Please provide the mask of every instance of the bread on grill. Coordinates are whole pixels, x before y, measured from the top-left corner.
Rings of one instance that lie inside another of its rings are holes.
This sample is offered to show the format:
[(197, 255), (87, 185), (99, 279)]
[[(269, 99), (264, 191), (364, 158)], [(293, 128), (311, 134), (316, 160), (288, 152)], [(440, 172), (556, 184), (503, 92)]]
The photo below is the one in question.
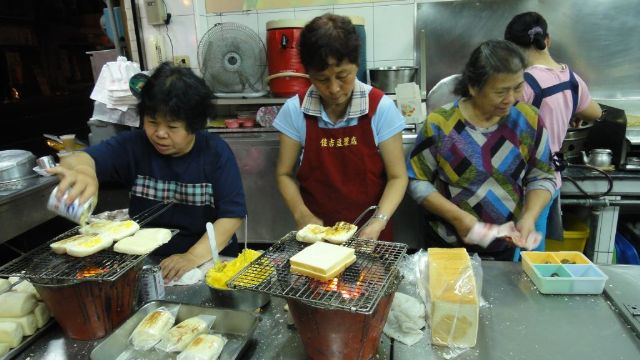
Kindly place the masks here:
[(296, 240), (307, 243), (313, 243), (323, 241), (324, 232), (329, 228), (327, 227), (315, 224), (308, 224), (303, 228), (299, 230), (296, 234)]
[(358, 228), (356, 225), (345, 222), (340, 221), (333, 226), (329, 228), (324, 232), (323, 239), (329, 242), (336, 244), (343, 244), (348, 240), (354, 235)]
[(150, 228), (148, 229), (142, 229), (138, 231), (132, 236), (127, 237), (117, 242), (114, 246), (114, 251), (126, 254), (135, 255), (142, 255), (147, 254), (166, 243), (171, 239), (172, 235), (170, 230), (161, 228)]
[(113, 244), (113, 240), (110, 238), (106, 238), (101, 235), (95, 235), (93, 236), (86, 237), (78, 241), (71, 242), (70, 244), (66, 245), (66, 253), (71, 256), (78, 257), (83, 257), (91, 255), (108, 248)]
[(332, 279), (342, 273), (345, 269), (356, 261), (355, 249), (322, 242), (316, 242), (296, 254), (290, 258), (291, 270), (292, 272), (307, 276), (318, 280), (325, 281)]

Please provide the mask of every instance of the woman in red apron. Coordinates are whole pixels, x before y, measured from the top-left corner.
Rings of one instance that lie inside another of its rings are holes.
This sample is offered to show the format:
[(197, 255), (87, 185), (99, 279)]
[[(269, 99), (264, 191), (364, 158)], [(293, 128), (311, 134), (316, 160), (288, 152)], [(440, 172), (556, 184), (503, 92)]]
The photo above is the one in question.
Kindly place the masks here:
[(403, 198), (408, 183), (402, 147), (402, 134), (404, 119), (391, 99), (378, 90), (357, 80), (359, 44), (359, 38), (349, 18), (331, 14), (326, 14), (312, 20), (304, 29), (300, 37), (299, 53), (313, 86), (288, 100), (280, 111), (273, 125), (281, 132), (277, 176), (279, 189), (299, 228), (311, 223), (331, 226), (338, 221), (352, 222), (371, 205), (379, 206), (366, 226), (360, 233), (361, 238), (393, 240), (390, 218)]

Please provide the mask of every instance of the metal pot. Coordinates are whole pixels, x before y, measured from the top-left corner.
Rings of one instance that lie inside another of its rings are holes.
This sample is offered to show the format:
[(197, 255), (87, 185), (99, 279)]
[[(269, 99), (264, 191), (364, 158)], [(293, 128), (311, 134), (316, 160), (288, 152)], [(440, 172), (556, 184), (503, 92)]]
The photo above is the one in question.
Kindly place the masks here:
[(229, 308), (253, 311), (266, 305), (270, 300), (270, 296), (267, 294), (241, 289), (226, 289), (216, 288), (209, 286), (210, 291), (214, 305), (218, 307), (222, 307)]
[(584, 163), (593, 166), (602, 168), (607, 167), (611, 165), (612, 157), (612, 151), (608, 149), (592, 149), (587, 157), (586, 151), (582, 151), (583, 159)]
[(415, 82), (416, 75), (418, 67), (412, 66), (400, 66), (394, 67), (381, 67), (369, 69), (369, 77), (372, 86), (377, 88), (388, 94), (395, 94), (395, 89), (398, 84)]
[(23, 150), (6, 150), (4, 151), (0, 151), (0, 182), (5, 182), (19, 180), (37, 175), (36, 174), (33, 169), (36, 165), (36, 157), (31, 152)]
[(575, 128), (569, 128), (564, 139), (561, 147), (560, 152), (564, 154), (564, 158), (570, 163), (580, 163), (582, 159), (581, 153), (583, 149), (589, 133), (593, 124), (588, 124), (583, 126)]

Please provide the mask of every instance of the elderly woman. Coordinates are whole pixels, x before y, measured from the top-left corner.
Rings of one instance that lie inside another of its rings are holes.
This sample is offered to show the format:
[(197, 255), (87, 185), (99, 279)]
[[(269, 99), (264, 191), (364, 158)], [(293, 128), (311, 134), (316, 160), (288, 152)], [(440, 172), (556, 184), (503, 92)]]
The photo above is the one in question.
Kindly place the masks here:
[[(552, 154), (559, 152), (571, 121), (574, 117), (587, 122), (592, 122), (600, 118), (602, 112), (600, 106), (592, 99), (588, 88), (585, 82), (565, 64), (560, 63), (553, 59), (549, 51), (551, 40), (548, 30), (547, 23), (543, 16), (535, 12), (526, 12), (514, 16), (507, 26), (504, 37), (523, 49), (527, 58), (527, 67), (525, 71), (525, 84), (522, 100), (539, 108), (539, 115), (544, 121), (549, 133), (549, 143)], [(554, 218), (560, 220), (560, 211), (558, 198), (559, 190), (555, 191), (553, 200), (543, 211), (543, 216), (541, 220), (553, 209)], [(552, 232), (551, 238), (557, 239), (562, 237), (562, 229), (559, 221), (555, 221), (558, 225)], [(535, 226), (544, 236), (547, 232), (547, 223), (541, 221)], [(558, 189), (561, 185), (560, 171), (556, 171), (556, 181)], [(540, 245), (540, 250), (544, 250), (544, 242)]]
[(455, 88), (456, 94), (461, 97), (448, 107), (440, 108), (429, 114), (409, 159), (410, 194), (428, 211), (429, 237), (427, 246), (451, 247), (464, 245), (471, 251), (496, 260), (512, 260), (515, 250), (506, 239), (495, 240), (485, 248), (467, 243), (470, 230), (478, 222), (501, 225), (514, 220), (520, 239), (527, 239), (534, 230), (534, 223), (555, 190), (554, 173), (550, 163), (550, 154), (546, 131), (534, 107), (524, 103), (517, 103), (524, 86), (523, 71), (527, 62), (518, 47), (508, 41), (491, 40), (481, 44), (472, 53)]
[(237, 256), (238, 248), (235, 234), (247, 212), (239, 170), (230, 148), (218, 135), (207, 132), (205, 126), (210, 107), (210, 91), (203, 79), (194, 74), (191, 70), (164, 63), (157, 67), (142, 89), (138, 109), (143, 128), (126, 132), (64, 158), (60, 165), (49, 171), (60, 177), (59, 196), (69, 189), (69, 202), (77, 198), (83, 202), (98, 193), (99, 182), (117, 182), (130, 189), (129, 215), (134, 216), (161, 202), (174, 202), (173, 206), (152, 220), (148, 226), (180, 229), (179, 233), (166, 244), (155, 250), (153, 254), (164, 257), (160, 264), (165, 281), (180, 278), (183, 274), (209, 260), (212, 256), (205, 228), (207, 222), (213, 222), (218, 247), (223, 255)]
[[(333, 225), (337, 221), (353, 222), (359, 214), (372, 205), (378, 205), (377, 210), (360, 233), (361, 238), (392, 240), (391, 226), (387, 223), (402, 199), (408, 182), (403, 157), (401, 133), (404, 127), (404, 119), (392, 101), (380, 91), (358, 81), (356, 75), (358, 69), (359, 39), (354, 27), (347, 17), (326, 14), (315, 18), (305, 26), (300, 36), (299, 53), (312, 85), (309, 89), (288, 100), (278, 114), (274, 126), (281, 132), (277, 174), (278, 187), (299, 228), (309, 224)], [(297, 175), (295, 170), (300, 161)]]

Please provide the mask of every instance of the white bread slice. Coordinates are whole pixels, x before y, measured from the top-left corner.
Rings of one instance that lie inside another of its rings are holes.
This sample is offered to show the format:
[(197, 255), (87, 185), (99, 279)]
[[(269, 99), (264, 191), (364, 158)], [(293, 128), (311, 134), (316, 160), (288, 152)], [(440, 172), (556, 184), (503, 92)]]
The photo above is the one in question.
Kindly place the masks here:
[(322, 242), (316, 242), (296, 254), (290, 258), (291, 271), (297, 273), (319, 280), (324, 281), (334, 278), (344, 271), (345, 269), (356, 261), (355, 253), (354, 249)]
[[(37, 300), (41, 300), (41, 299), (40, 295), (32, 284), (27, 280), (23, 280), (12, 288), (12, 291), (31, 293), (35, 296)], [(15, 283), (21, 279), (18, 277), (10, 277), (9, 280), (11, 284)]]
[(320, 225), (314, 224), (308, 224), (303, 228), (299, 230), (296, 234), (296, 240), (307, 243), (313, 243), (323, 241), (323, 237), (325, 232), (328, 228)]
[(22, 329), (20, 325), (14, 322), (0, 321), (0, 343), (8, 344), (9, 348), (13, 348), (19, 345), (22, 339), (23, 335)]
[(50, 243), (51, 250), (58, 254), (65, 254), (66, 252), (67, 246), (74, 242), (81, 240), (85, 238), (91, 237), (91, 235), (86, 235), (81, 234), (60, 240), (51, 244)]
[(114, 247), (114, 251), (132, 255), (143, 255), (151, 252), (160, 246), (168, 242), (172, 236), (171, 231), (167, 229), (157, 228), (141, 229), (133, 235), (125, 238), (117, 242)]
[(102, 231), (113, 223), (113, 221), (109, 220), (96, 220), (98, 221), (91, 222), (83, 226), (79, 229), (80, 234), (92, 235), (96, 235), (101, 233)]
[(436, 248), (429, 248), (428, 253), (429, 291), (431, 300), (430, 321), (432, 332), (432, 342), (438, 345), (449, 346), (472, 347), (476, 345), (479, 317), (479, 303), (476, 290), (476, 283), (467, 251), (463, 248), (448, 249)]
[(0, 317), (21, 317), (33, 311), (36, 306), (37, 301), (34, 295), (29, 293), (9, 291), (0, 295)]
[(38, 302), (33, 312), (34, 315), (36, 320), (36, 324), (38, 328), (40, 328), (46, 324), (50, 317), (50, 314), (48, 309), (44, 303), (42, 302)]
[(71, 256), (78, 257), (83, 257), (91, 255), (96, 253), (104, 249), (109, 248), (113, 244), (113, 240), (109, 238), (105, 238), (100, 235), (95, 235), (72, 243), (66, 246), (67, 254)]
[(201, 318), (197, 316), (187, 319), (174, 326), (164, 334), (161, 342), (155, 347), (168, 352), (178, 352), (183, 351), (192, 340), (198, 335), (203, 333), (207, 330), (208, 324)]
[(34, 314), (30, 313), (20, 317), (0, 317), (0, 322), (13, 322), (21, 326), (24, 337), (25, 336), (29, 336), (35, 333), (37, 326), (37, 322)]
[(186, 347), (186, 349), (177, 356), (177, 360), (210, 360), (217, 359), (222, 351), (226, 342), (226, 340), (220, 336), (211, 334), (200, 334)]
[(99, 233), (102, 237), (110, 239), (114, 241), (119, 241), (119, 240), (132, 235), (137, 232), (140, 228), (139, 224), (133, 220), (126, 220), (124, 221), (115, 221), (110, 224), (103, 229)]
[(337, 222), (335, 225), (329, 228), (324, 232), (323, 239), (332, 243), (337, 244), (343, 244), (348, 240), (354, 235), (358, 228), (357, 226), (346, 222)]
[(9, 352), (10, 347), (9, 349), (9, 344), (1, 342), (0, 343), (0, 357), (4, 355)]

